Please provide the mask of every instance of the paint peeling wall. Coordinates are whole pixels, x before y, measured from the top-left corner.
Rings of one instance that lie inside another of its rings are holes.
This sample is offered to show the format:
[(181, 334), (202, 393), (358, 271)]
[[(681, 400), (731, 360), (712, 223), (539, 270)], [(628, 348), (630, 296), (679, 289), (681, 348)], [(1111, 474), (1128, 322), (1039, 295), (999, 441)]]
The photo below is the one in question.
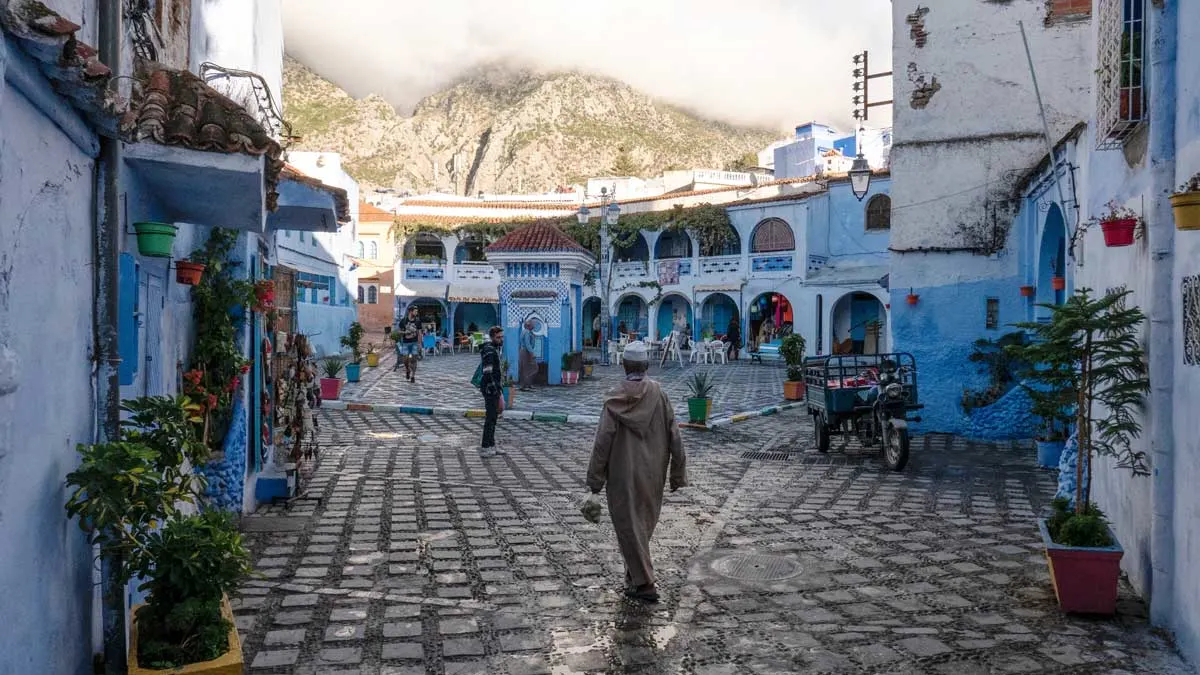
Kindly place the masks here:
[(0, 552), (0, 598), (4, 598), (5, 628), (0, 631), (0, 673), (58, 673), (82, 675), (91, 672), (91, 552), (83, 532), (65, 517), (64, 476), (77, 465), (76, 444), (92, 442), (93, 401), (91, 371), (93, 265), (92, 260), (93, 164), (37, 108), (3, 80), (4, 41), (0, 38), (0, 355)]

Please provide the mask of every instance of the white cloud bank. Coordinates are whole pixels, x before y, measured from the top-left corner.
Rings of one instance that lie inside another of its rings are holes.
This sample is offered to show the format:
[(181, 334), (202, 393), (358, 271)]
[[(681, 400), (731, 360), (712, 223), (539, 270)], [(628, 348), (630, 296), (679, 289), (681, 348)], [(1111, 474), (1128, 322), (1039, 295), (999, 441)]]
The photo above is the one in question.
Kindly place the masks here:
[[(715, 119), (782, 129), (814, 119), (850, 129), (852, 54), (870, 48), (876, 72), (890, 64), (891, 1), (879, 0), (283, 0), (287, 51), (355, 96), (377, 93), (406, 113), (419, 100), (476, 67), (500, 62), (542, 70), (578, 70), (613, 77), (662, 99)], [(873, 126), (888, 121), (887, 107), (872, 109)], [(886, 78), (873, 81), (884, 87)]]

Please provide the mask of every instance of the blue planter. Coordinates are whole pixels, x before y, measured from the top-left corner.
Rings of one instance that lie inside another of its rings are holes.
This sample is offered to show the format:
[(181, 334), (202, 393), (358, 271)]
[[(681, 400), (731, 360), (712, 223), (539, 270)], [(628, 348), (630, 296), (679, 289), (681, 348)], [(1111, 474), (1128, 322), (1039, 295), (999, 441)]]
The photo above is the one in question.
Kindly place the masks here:
[(1065, 441), (1036, 441), (1037, 451), (1038, 465), (1043, 468), (1058, 468), (1063, 450), (1065, 445)]
[(359, 382), (361, 365), (358, 363), (349, 363), (345, 365), (345, 370), (348, 382), (354, 383)]

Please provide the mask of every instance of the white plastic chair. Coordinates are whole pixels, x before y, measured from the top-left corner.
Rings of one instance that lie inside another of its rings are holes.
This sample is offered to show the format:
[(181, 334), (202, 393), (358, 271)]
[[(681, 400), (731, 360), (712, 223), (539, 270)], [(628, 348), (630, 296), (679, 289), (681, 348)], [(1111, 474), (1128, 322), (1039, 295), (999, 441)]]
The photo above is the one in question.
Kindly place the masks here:
[(610, 357), (610, 361), (618, 365), (623, 364), (623, 344), (610, 340), (608, 344)]
[(707, 343), (699, 341), (693, 341), (692, 349), (689, 356), (689, 360), (696, 363), (707, 362)]
[(710, 342), (709, 343), (709, 355), (714, 363), (719, 359), (721, 364), (727, 364), (726, 344), (723, 341), (715, 340)]
[(484, 334), (476, 332), (477, 333), (472, 333), (468, 336), (470, 352), (474, 353), (484, 344), (485, 340)]

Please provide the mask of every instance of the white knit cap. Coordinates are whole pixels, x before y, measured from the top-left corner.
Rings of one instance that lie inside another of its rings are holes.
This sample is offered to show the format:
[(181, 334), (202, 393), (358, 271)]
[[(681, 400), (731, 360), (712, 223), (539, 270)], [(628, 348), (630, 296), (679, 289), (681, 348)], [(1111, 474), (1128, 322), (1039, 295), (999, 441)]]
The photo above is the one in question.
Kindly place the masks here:
[(627, 344), (624, 349), (622, 356), (623, 360), (634, 362), (648, 362), (648, 354), (646, 346), (642, 341), (636, 341)]

